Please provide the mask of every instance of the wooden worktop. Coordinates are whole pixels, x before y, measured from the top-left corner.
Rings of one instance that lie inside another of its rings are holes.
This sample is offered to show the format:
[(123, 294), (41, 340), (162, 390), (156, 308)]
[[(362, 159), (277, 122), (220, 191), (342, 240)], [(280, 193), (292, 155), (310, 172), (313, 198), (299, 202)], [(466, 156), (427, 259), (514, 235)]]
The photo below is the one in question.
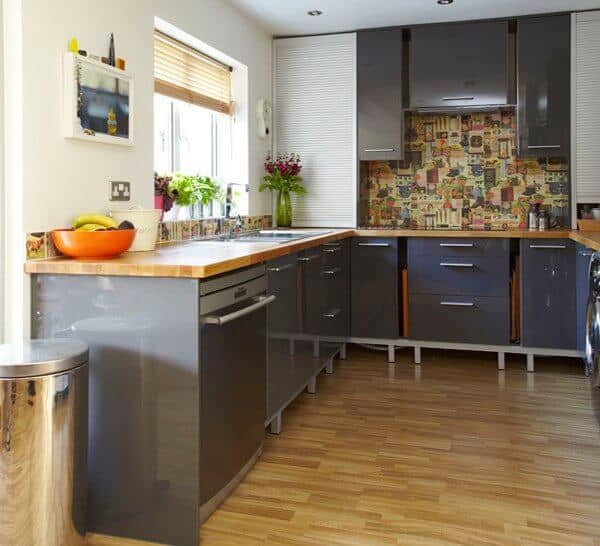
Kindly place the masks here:
[(127, 253), (115, 259), (72, 259), (64, 257), (26, 261), (25, 272), (32, 274), (110, 275), (118, 276), (205, 278), (249, 266), (320, 245), (329, 242), (354, 237), (429, 237), (487, 238), (569, 238), (596, 250), (600, 250), (600, 233), (562, 230), (550, 230), (542, 232), (523, 230), (493, 231), (416, 230), (400, 229), (350, 229), (346, 230), (333, 230), (324, 235), (307, 238), (283, 244), (259, 242), (255, 243), (213, 241), (209, 240), (184, 242), (158, 245), (155, 251), (147, 252)]

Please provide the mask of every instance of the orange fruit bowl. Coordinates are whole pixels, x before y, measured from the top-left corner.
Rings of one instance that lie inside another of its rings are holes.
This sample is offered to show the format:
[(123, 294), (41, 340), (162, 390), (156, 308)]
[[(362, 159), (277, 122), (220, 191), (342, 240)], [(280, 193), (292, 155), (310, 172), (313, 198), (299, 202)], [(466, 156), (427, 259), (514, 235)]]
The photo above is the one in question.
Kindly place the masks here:
[(60, 229), (51, 232), (52, 239), (57, 249), (64, 255), (74, 258), (112, 258), (117, 256), (128, 250), (132, 244), (136, 234), (136, 229), (123, 230), (97, 231), (93, 232), (75, 231), (71, 229)]

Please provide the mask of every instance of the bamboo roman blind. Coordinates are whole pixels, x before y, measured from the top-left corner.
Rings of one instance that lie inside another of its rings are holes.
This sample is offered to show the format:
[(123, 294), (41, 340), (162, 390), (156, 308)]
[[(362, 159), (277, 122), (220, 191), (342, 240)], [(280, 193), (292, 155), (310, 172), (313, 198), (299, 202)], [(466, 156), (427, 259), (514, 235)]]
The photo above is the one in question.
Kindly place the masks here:
[(155, 91), (164, 95), (216, 111), (231, 114), (231, 68), (172, 38), (155, 30), (154, 47), (154, 67)]

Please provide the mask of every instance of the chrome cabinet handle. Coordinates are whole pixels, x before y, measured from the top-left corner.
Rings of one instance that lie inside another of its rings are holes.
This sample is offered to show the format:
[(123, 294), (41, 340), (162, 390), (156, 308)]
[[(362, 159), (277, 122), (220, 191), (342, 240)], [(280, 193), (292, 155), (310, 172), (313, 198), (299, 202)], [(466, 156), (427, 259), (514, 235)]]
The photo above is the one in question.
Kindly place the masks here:
[(532, 249), (567, 249), (566, 245), (555, 245), (531, 244), (529, 247)]
[(367, 153), (385, 153), (396, 152), (395, 148), (370, 148), (362, 150)]
[(358, 246), (365, 247), (388, 247), (391, 245), (388, 243), (358, 243)]
[(296, 260), (298, 260), (298, 262), (307, 263), (319, 258), (320, 258), (320, 255), (318, 254), (315, 255), (306, 257), (300, 257)]
[(590, 257), (594, 255), (594, 252), (592, 251), (580, 251), (579, 254), (580, 256), (585, 257)]
[(325, 253), (329, 253), (331, 254), (336, 253), (340, 251), (341, 247), (337, 246), (338, 247), (324, 248), (321, 250)]
[(449, 248), (473, 248), (475, 244), (471, 243), (440, 243), (439, 245), (440, 247)]
[(323, 273), (324, 275), (333, 276), (342, 271), (340, 267), (337, 267), (329, 270), (324, 270)]
[(464, 96), (462, 97), (445, 97), (441, 99), (444, 101), (461, 101), (463, 100), (468, 101), (473, 100), (476, 98), (472, 96)]
[(266, 271), (273, 272), (281, 272), (289, 269), (295, 266), (293, 265), (295, 264), (284, 264), (286, 265), (269, 267)]
[(201, 322), (207, 324), (221, 326), (228, 323), (252, 313), (266, 306), (275, 301), (276, 297), (274, 294), (269, 296), (261, 296), (255, 299), (255, 303), (241, 309), (225, 315), (219, 316), (208, 315), (210, 316), (201, 317)]
[(443, 306), (466, 307), (473, 307), (475, 303), (471, 302), (457, 302), (443, 301), (439, 303)]
[(561, 148), (561, 145), (527, 145), (528, 149), (557, 149)]
[(473, 268), (475, 264), (469, 263), (455, 263), (443, 262), (439, 264), (443, 267), (464, 268)]
[(322, 315), (323, 317), (324, 318), (329, 319), (333, 319), (337, 317), (340, 314), (341, 310), (339, 309), (334, 309), (332, 310), (327, 312)]

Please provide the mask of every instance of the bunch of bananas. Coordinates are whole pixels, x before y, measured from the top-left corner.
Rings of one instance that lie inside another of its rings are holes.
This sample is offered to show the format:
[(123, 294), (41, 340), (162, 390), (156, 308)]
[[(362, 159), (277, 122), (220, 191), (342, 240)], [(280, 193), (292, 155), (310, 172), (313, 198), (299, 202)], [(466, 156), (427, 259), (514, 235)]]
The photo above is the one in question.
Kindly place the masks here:
[(99, 214), (85, 214), (77, 217), (74, 221), (72, 226), (75, 231), (84, 231), (88, 232), (118, 229), (118, 225), (113, 218)]

